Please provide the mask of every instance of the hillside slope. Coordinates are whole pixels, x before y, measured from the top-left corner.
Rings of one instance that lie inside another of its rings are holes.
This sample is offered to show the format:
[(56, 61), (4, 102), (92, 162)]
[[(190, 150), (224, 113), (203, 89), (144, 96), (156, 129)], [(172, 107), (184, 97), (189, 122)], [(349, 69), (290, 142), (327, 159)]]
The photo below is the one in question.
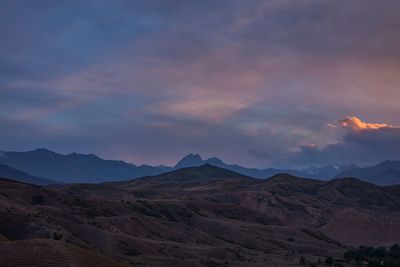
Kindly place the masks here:
[(0, 177), (7, 177), (11, 179), (27, 183), (29, 183), (37, 185), (45, 185), (54, 184), (55, 182), (51, 180), (39, 177), (36, 177), (26, 173), (10, 167), (2, 164), (0, 164)]
[(299, 178), (284, 173), (266, 180), (259, 180), (213, 166), (205, 165), (199, 167), (187, 168), (156, 176), (115, 183), (61, 185), (50, 188), (39, 187), (7, 180), (0, 180), (0, 234), (10, 241), (38, 239), (54, 239), (59, 242), (64, 242), (88, 251), (101, 252), (105, 257), (121, 260), (127, 264), (142, 266), (258, 266), (296, 266), (301, 256), (315, 263), (327, 256), (340, 257), (349, 246), (370, 245), (389, 245), (400, 240), (400, 196), (398, 187), (380, 187), (354, 179), (338, 179), (328, 182)]

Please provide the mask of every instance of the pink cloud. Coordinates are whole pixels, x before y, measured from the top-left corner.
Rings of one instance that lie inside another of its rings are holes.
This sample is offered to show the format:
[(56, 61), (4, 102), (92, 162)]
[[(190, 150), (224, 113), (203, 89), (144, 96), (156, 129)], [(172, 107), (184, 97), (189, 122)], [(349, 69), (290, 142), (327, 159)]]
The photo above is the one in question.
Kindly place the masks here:
[(178, 117), (189, 117), (208, 121), (217, 123), (222, 121), (226, 118), (241, 110), (247, 106), (249, 102), (245, 100), (235, 99), (230, 99), (208, 98), (210, 99), (205, 98), (201, 99), (192, 99), (180, 102), (173, 102), (161, 105), (157, 110), (158, 113), (165, 113), (171, 116)]
[(384, 123), (370, 123), (362, 121), (360, 118), (354, 116), (350, 116), (345, 118), (338, 121), (337, 125), (343, 128), (347, 128), (351, 129), (355, 131), (372, 130), (386, 129), (391, 128), (400, 128), (399, 126), (396, 126)]

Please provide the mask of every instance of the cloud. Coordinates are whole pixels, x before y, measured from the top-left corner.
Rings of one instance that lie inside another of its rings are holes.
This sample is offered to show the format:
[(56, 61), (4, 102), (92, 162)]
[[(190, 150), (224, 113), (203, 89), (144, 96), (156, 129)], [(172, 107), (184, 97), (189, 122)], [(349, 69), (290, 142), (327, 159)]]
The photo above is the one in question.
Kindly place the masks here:
[(228, 117), (241, 110), (249, 104), (242, 100), (243, 101), (224, 99), (220, 99), (212, 98), (208, 99), (202, 98), (204, 99), (190, 100), (181, 102), (177, 102), (169, 104), (164, 105), (156, 109), (157, 113), (162, 113), (179, 118), (184, 118), (186, 117), (199, 119), (217, 123), (224, 121)]
[[(387, 148), (387, 157), (395, 157), (389, 143), (395, 141), (398, 130), (393, 124), (363, 122), (354, 118), (346, 118), (334, 129), (325, 127), (325, 123), (350, 114), (362, 114), (366, 117), (380, 116), (376, 121), (396, 121), (400, 113), (398, 85), (400, 81), (400, 32), (399, 1), (352, 0), (344, 2), (339, 0), (203, 1), (106, 1), (102, 0), (38, 2), (5, 0), (0, 4), (0, 121), (6, 121), (0, 142), (0, 148), (47, 146), (61, 152), (84, 151), (99, 153), (110, 158), (117, 155), (150, 163), (170, 162), (185, 153), (198, 152), (211, 156), (216, 155), (234, 162), (256, 166), (312, 164), (344, 158), (358, 162), (385, 157), (382, 146)], [(20, 135), (24, 142), (18, 141)]]
[(355, 131), (372, 130), (386, 129), (393, 128), (400, 128), (399, 126), (390, 125), (385, 123), (372, 123), (364, 122), (359, 118), (354, 116), (350, 116), (343, 119), (339, 120), (338, 119), (337, 125), (344, 128), (349, 128)]
[[(334, 163), (346, 164), (353, 163), (364, 165), (377, 163), (386, 160), (400, 160), (400, 148), (398, 145), (400, 142), (400, 127), (384, 123), (372, 123), (364, 122), (360, 119), (354, 116), (350, 116), (337, 121), (337, 130), (346, 129), (345, 133), (340, 138), (334, 142), (326, 145), (320, 146), (313, 144), (306, 144), (302, 145), (294, 152), (282, 153), (274, 158), (269, 152), (259, 151), (250, 151), (254, 156), (264, 158), (273, 158), (274, 164), (290, 166), (309, 166), (314, 164), (319, 165)], [(335, 130), (331, 126), (330, 130)]]

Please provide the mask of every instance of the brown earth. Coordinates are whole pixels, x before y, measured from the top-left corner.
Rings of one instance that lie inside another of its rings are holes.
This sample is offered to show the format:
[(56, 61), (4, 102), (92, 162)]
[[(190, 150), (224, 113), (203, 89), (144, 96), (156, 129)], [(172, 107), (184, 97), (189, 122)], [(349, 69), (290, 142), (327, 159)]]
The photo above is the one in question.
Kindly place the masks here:
[[(103, 266), (112, 266), (121, 262), (135, 266), (297, 266), (301, 255), (313, 263), (328, 256), (339, 258), (349, 246), (368, 245), (390, 245), (400, 240), (400, 189), (396, 187), (380, 187), (353, 179), (338, 179), (328, 182), (304, 179), (282, 174), (267, 180), (258, 180), (208, 165), (198, 167), (184, 169), (153, 177), (147, 177), (126, 182), (97, 184), (74, 184), (49, 188), (30, 185), (4, 179), (0, 181), (0, 234), (10, 241), (0, 242), (0, 255), (7, 255), (8, 264), (17, 259), (17, 255), (38, 260), (34, 265), (19, 265), (24, 266), (44, 266), (39, 260), (59, 259), (65, 266)], [(35, 246), (44, 248), (36, 251)]]

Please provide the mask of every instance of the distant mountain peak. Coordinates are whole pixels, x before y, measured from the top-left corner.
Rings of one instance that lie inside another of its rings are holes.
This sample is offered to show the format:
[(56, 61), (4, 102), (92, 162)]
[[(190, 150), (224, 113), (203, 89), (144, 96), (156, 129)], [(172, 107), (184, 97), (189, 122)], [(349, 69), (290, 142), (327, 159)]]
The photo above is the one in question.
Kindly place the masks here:
[(355, 167), (356, 166), (352, 164), (350, 165), (332, 164), (328, 164), (320, 167), (310, 167), (306, 169), (301, 170), (298, 174), (300, 176), (304, 176), (309, 178), (330, 179), (334, 177), (339, 173), (345, 170), (350, 169)]
[(69, 157), (78, 158), (83, 158), (95, 160), (103, 160), (98, 156), (96, 155), (91, 153), (89, 154), (82, 154), (74, 152), (65, 156)]
[(202, 160), (202, 158), (199, 154), (195, 153), (197, 154), (193, 153), (191, 153), (189, 154), (183, 158), (195, 159)]
[(207, 164), (215, 166), (229, 169), (230, 165), (227, 164), (220, 159), (216, 157), (212, 157), (205, 159), (204, 159), (198, 154), (191, 153), (182, 158), (175, 166), (176, 169), (179, 168), (193, 167), (202, 165)]
[(204, 164), (202, 157), (198, 154), (196, 154), (190, 153), (181, 159), (175, 166), (175, 168), (182, 168), (195, 166), (199, 166), (203, 164)]
[(347, 177), (353, 177), (369, 182), (380, 185), (388, 185), (399, 184), (400, 180), (400, 161), (387, 160), (385, 161), (373, 166), (349, 169), (339, 173), (336, 177), (338, 178)]
[(206, 161), (207, 163), (212, 165), (221, 166), (225, 164), (222, 160), (216, 157), (210, 157), (212, 158), (208, 158)]
[(50, 150), (45, 148), (38, 148), (36, 149), (31, 151), (31, 152), (42, 153), (50, 153), (54, 154), (56, 153)]

